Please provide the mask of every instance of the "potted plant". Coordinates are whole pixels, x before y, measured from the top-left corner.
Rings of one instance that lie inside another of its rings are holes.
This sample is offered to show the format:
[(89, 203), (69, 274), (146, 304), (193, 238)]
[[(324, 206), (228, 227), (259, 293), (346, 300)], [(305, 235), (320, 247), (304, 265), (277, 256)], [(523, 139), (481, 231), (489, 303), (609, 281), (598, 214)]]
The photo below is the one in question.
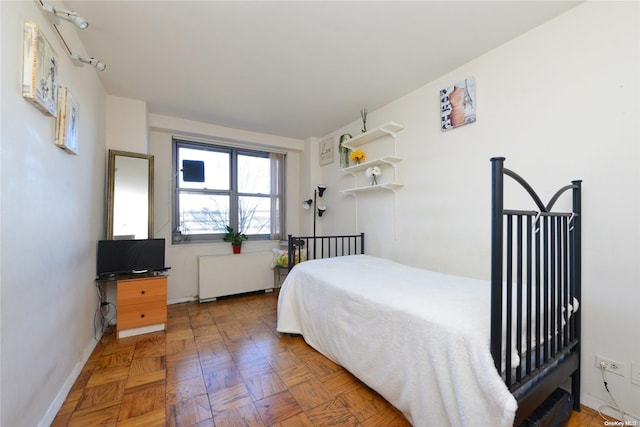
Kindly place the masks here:
[(227, 226), (227, 232), (224, 236), (223, 241), (230, 242), (233, 248), (233, 253), (238, 255), (241, 251), (242, 242), (249, 238), (243, 233), (234, 231), (233, 227)]

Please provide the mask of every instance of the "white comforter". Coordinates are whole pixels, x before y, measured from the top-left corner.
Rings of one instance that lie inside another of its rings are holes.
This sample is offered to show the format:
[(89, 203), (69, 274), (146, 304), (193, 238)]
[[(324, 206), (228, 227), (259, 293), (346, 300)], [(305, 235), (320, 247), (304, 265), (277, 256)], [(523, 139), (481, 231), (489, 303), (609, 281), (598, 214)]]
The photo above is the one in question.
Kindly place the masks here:
[(402, 411), (414, 426), (509, 426), (513, 424), (517, 403), (497, 373), (489, 350), (490, 300), (490, 282), (452, 276), (406, 266), (387, 260), (364, 255), (356, 255), (304, 262), (296, 266), (287, 276), (279, 295), (277, 328), (279, 332), (301, 334), (309, 345), (348, 370)]

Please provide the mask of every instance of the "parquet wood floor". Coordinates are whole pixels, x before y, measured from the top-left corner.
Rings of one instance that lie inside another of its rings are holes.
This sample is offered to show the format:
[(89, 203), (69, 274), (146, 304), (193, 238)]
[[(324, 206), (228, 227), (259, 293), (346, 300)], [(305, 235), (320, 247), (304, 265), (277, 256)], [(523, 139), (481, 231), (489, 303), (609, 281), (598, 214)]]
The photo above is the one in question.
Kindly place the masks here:
[[(222, 299), (208, 303), (187, 303), (168, 306), (168, 330), (117, 340), (113, 331), (105, 334), (84, 367), (51, 426), (191, 426), (206, 427), (266, 426), (289, 427), (318, 426), (410, 426), (401, 413), (344, 369), (329, 360), (307, 345), (301, 337), (280, 334), (275, 331), (277, 293), (247, 295)], [(603, 426), (603, 422), (593, 410), (573, 414), (569, 427)]]

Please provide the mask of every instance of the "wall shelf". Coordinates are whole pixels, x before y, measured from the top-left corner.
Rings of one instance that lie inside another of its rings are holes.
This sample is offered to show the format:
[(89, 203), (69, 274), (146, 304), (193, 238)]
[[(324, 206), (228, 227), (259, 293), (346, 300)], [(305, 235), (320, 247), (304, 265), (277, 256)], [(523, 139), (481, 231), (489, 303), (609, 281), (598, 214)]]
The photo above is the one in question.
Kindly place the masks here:
[[(392, 140), (392, 153), (355, 165), (340, 169), (340, 172), (353, 176), (354, 182), (353, 188), (341, 190), (342, 193), (352, 196), (355, 200), (356, 222), (356, 230), (358, 227), (358, 204), (357, 200), (359, 194), (380, 191), (385, 191), (393, 193), (394, 201), (394, 221), (395, 235), (397, 239), (397, 190), (404, 186), (397, 182), (397, 164), (403, 160), (402, 158), (397, 156), (396, 143), (396, 134), (404, 129), (404, 126), (395, 122), (388, 122), (380, 126), (343, 142), (342, 146), (352, 150), (365, 144), (370, 143), (384, 138)], [(362, 181), (366, 179), (368, 183), (369, 177), (365, 178), (365, 172), (368, 168), (377, 166), (385, 170), (381, 179), (391, 175), (390, 182), (382, 182), (378, 184), (362, 186)], [(393, 174), (388, 175), (389, 171)]]
[(354, 175), (357, 172), (365, 170), (370, 167), (376, 166), (393, 165), (403, 160), (403, 158), (393, 155), (383, 156), (382, 158), (369, 161), (361, 163), (360, 164), (341, 169), (340, 170), (341, 172)]
[(367, 186), (348, 189), (340, 191), (346, 194), (352, 194), (365, 192), (379, 190), (387, 190), (395, 192), (395, 191), (403, 186), (403, 184), (397, 183), (385, 183), (383, 184), (371, 185)]
[(395, 137), (396, 133), (404, 129), (404, 126), (394, 122), (388, 122), (379, 127), (363, 133), (343, 142), (343, 146), (352, 149), (388, 135)]

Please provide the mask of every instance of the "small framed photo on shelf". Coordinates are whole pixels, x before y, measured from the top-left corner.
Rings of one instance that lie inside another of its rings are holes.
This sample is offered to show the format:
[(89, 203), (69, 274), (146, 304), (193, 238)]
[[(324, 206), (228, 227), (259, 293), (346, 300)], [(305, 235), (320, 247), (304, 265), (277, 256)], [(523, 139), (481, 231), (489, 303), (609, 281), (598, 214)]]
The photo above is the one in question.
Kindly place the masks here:
[(78, 128), (79, 124), (78, 105), (68, 88), (64, 87), (58, 87), (58, 103), (55, 138), (56, 145), (63, 149), (70, 154), (78, 154)]
[(35, 23), (25, 20), (24, 27), (23, 54), (23, 86), (22, 91), (23, 97), (44, 114), (55, 117), (57, 113), (57, 90), (56, 86), (57, 68), (57, 56), (44, 34)]
[(334, 141), (332, 136), (321, 141), (319, 145), (319, 162), (320, 166), (322, 166), (333, 163), (334, 159)]

